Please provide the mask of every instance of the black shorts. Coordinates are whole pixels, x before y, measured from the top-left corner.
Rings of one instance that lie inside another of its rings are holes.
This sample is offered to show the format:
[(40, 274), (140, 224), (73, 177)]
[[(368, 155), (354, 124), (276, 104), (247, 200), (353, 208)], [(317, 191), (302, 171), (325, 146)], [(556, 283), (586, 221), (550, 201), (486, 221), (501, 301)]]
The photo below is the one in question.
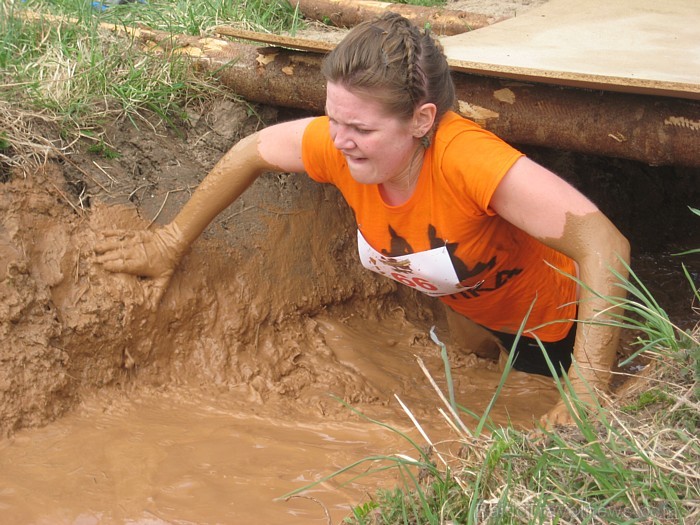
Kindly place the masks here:
[[(552, 377), (551, 373), (538, 342), (534, 339), (521, 335), (515, 350), (516, 354), (513, 363), (513, 368), (520, 371)], [(566, 374), (572, 362), (572, 356), (577, 327), (578, 323), (574, 322), (566, 337), (556, 342), (542, 342), (549, 358), (557, 372)], [(507, 352), (511, 353), (516, 335), (490, 330), (501, 341)]]

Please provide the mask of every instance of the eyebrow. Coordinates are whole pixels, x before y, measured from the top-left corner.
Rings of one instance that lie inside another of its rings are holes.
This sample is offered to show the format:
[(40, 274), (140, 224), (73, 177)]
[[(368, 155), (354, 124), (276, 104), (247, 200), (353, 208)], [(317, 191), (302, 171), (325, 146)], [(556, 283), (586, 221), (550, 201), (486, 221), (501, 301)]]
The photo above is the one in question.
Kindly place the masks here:
[(327, 106), (324, 106), (324, 110), (325, 114), (329, 119), (344, 125), (353, 127), (358, 129), (369, 130), (375, 129), (376, 128), (369, 123), (361, 121), (357, 121), (343, 122), (334, 117), (329, 114)]

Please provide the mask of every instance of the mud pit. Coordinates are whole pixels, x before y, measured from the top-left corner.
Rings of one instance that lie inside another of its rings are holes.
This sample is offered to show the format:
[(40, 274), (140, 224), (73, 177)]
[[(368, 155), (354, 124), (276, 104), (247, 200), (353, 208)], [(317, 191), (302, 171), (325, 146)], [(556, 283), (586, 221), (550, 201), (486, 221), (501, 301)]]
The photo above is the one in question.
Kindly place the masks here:
[[(492, 363), (463, 355), (450, 337), (438, 305), (362, 270), (355, 256), (353, 220), (335, 190), (312, 183), (303, 175), (265, 175), (217, 220), (187, 254), (158, 310), (148, 309), (148, 283), (128, 276), (109, 274), (93, 263), (92, 245), (103, 228), (142, 227), (171, 219), (211, 166), (231, 144), (260, 125), (243, 104), (221, 101), (190, 114), (189, 123), (177, 133), (120, 123), (110, 130), (106, 140), (122, 156), (112, 160), (83, 151), (26, 173), (3, 168), (0, 179), (0, 430), (0, 522), (17, 523), (328, 523), (327, 511), (336, 523), (378, 485), (394, 486), (394, 475), (376, 476), (342, 487), (339, 480), (323, 484), (307, 494), (315, 498), (275, 502), (275, 498), (367, 456), (414, 452), (393, 434), (357, 417), (332, 395), (374, 418), (413, 433), (394, 396), (402, 398), (435, 439), (450, 435), (437, 416), (438, 400), (415, 362), (420, 356), (441, 386), (444, 378), (438, 349), (427, 337), (431, 325), (449, 347), (458, 401), (479, 414), (487, 405), (501, 376)], [(653, 168), (632, 163), (524, 148), (527, 153), (578, 185), (611, 216), (636, 247), (636, 261), (647, 270), (670, 311), (690, 316), (689, 298), (675, 294), (674, 286), (684, 290), (679, 270), (661, 274), (657, 257), (642, 256), (645, 251), (666, 252), (674, 245), (698, 247), (697, 230), (685, 206), (698, 204), (697, 170)], [(556, 402), (556, 393), (549, 381), (514, 373), (496, 406), (493, 419), (527, 427)], [(270, 108), (256, 108), (265, 123), (292, 116)], [(37, 129), (36, 133), (56, 137), (57, 129)]]

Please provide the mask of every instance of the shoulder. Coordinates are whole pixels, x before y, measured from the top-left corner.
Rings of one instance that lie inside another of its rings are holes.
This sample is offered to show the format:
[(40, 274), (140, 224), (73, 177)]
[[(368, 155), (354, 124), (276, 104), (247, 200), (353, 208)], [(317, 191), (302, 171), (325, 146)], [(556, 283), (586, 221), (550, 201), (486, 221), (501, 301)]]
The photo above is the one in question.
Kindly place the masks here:
[(508, 171), (523, 154), (490, 131), (484, 129), (476, 123), (453, 112), (448, 112), (440, 121), (435, 137), (434, 164), (443, 183), (451, 188), (454, 194), (470, 200), (480, 209), (485, 210), (489, 208), (490, 200), (497, 186)]
[(455, 169), (454, 164), (458, 164), (461, 169), (476, 169), (501, 173), (512, 165), (522, 154), (521, 152), (490, 131), (485, 129), (476, 123), (451, 111), (443, 116), (439, 123), (435, 137), (435, 148), (439, 163), (444, 167), (446, 162), (450, 169)]
[(325, 146), (331, 143), (329, 120), (327, 116), (321, 116), (309, 119), (304, 131), (302, 143), (302, 147), (305, 153), (310, 150)]
[(305, 136), (314, 135), (330, 135), (329, 126), (329, 120), (327, 116), (319, 116), (308, 119), (308, 123), (306, 127)]
[(437, 140), (447, 145), (453, 140), (458, 139), (463, 142), (468, 141), (488, 141), (508, 147), (510, 147), (506, 142), (490, 131), (487, 130), (475, 122), (464, 117), (458, 114), (453, 111), (449, 111), (443, 116), (438, 125), (436, 136)]
[(300, 119), (276, 124), (266, 128), (257, 133), (258, 137), (258, 151), (268, 167), (278, 171), (293, 172), (303, 171), (302, 156), (302, 143), (306, 130), (313, 119)]
[(306, 127), (302, 142), (302, 159), (306, 172), (310, 177), (318, 182), (327, 182), (336, 183), (335, 179), (346, 165), (342, 153), (335, 147), (330, 134), (329, 120), (327, 116), (322, 116), (311, 119)]

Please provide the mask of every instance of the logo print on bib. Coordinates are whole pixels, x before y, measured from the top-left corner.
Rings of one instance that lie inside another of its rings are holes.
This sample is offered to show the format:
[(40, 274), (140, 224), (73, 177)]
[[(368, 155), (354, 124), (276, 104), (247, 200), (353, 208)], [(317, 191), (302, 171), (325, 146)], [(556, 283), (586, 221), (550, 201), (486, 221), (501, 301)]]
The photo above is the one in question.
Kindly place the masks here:
[(416, 289), (428, 295), (438, 297), (475, 289), (482, 285), (483, 280), (473, 286), (464, 286), (457, 277), (446, 246), (433, 249), (427, 251), (392, 257), (380, 253), (369, 245), (358, 228), (358, 249), (361, 262), (365, 268), (390, 278), (400, 283)]

